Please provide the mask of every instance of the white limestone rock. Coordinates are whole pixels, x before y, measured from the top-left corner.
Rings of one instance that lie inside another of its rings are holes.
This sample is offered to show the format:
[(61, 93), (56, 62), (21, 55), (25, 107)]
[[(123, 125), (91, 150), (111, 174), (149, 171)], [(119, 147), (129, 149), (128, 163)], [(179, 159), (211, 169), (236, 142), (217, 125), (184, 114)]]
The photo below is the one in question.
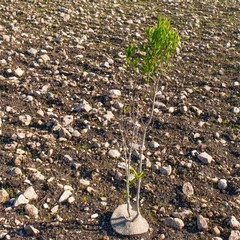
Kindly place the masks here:
[(240, 240), (240, 231), (236, 230), (232, 230), (230, 235), (228, 239), (229, 240)]
[(72, 196), (70, 196), (67, 200), (69, 204), (72, 204), (75, 200), (76, 199)]
[(27, 51), (28, 54), (33, 56), (37, 56), (36, 55), (38, 51), (39, 50), (37, 50), (33, 48), (29, 48)]
[(219, 179), (218, 182), (218, 188), (222, 190), (226, 189), (228, 185), (227, 182), (227, 180), (225, 179)]
[(203, 231), (204, 230), (205, 232), (208, 228), (208, 223), (206, 219), (206, 217), (205, 219), (202, 215), (198, 215), (197, 220), (197, 224), (198, 230)]
[(8, 174), (13, 175), (22, 175), (22, 170), (21, 169), (17, 167), (15, 167), (11, 168), (8, 172)]
[(58, 212), (59, 206), (60, 205), (58, 205), (54, 206), (51, 210), (51, 214), (54, 214)]
[(236, 114), (240, 113), (240, 108), (238, 107), (233, 107), (232, 111), (235, 115)]
[(114, 119), (114, 113), (113, 115), (112, 111), (107, 111), (107, 113), (102, 116), (107, 120), (110, 121), (113, 119)]
[(71, 134), (66, 128), (62, 127), (59, 129), (58, 135), (59, 133), (59, 138), (63, 138), (70, 139), (72, 135)]
[(27, 126), (31, 124), (32, 118), (30, 115), (20, 115), (19, 118), (19, 122), (20, 120), (21, 124)]
[(9, 200), (9, 195), (7, 191), (3, 188), (0, 190), (0, 203), (3, 203)]
[(121, 154), (118, 150), (112, 149), (108, 151), (108, 156), (112, 158), (120, 158)]
[(229, 219), (228, 224), (231, 228), (235, 229), (239, 229), (240, 231), (240, 222), (237, 220), (235, 216), (231, 216)]
[(18, 77), (22, 77), (24, 73), (24, 72), (21, 68), (17, 68), (16, 70), (15, 68), (14, 74)]
[(25, 190), (24, 195), (28, 200), (34, 200), (38, 198), (38, 196), (35, 191), (33, 187), (31, 186), (29, 187)]
[(158, 143), (155, 141), (150, 141), (149, 144), (150, 147), (153, 148), (158, 148), (160, 146), (159, 143)]
[(45, 180), (45, 176), (43, 175), (38, 171), (34, 173), (33, 172), (32, 179), (35, 180), (44, 181)]
[(35, 218), (38, 218), (38, 210), (34, 205), (30, 204), (26, 204), (25, 206), (25, 210), (26, 214)]
[(185, 182), (183, 185), (182, 190), (184, 194), (188, 197), (190, 197), (194, 194), (194, 190), (192, 184), (189, 182)]
[(46, 54), (44, 54), (40, 56), (40, 58), (44, 63), (48, 63), (46, 62), (50, 61), (50, 57)]
[(72, 122), (73, 124), (73, 116), (71, 115), (65, 115), (63, 118), (63, 122), (62, 120), (63, 124), (61, 124), (65, 127), (71, 124)]
[(8, 231), (6, 230), (0, 230), (0, 239), (6, 239), (6, 237), (8, 233)]
[(202, 162), (200, 163), (206, 164), (210, 164), (211, 163), (213, 159), (212, 156), (205, 152), (202, 153), (198, 155), (197, 154), (197, 158)]
[(25, 198), (26, 197), (22, 194), (20, 194), (16, 199), (14, 203), (14, 207), (18, 207), (20, 205), (24, 205), (30, 202), (29, 201), (29, 200)]
[(80, 184), (85, 186), (89, 186), (90, 185), (90, 181), (86, 179), (80, 179)]
[(110, 91), (109, 89), (108, 95), (109, 97), (114, 98), (119, 98), (121, 95), (121, 91), (116, 89), (111, 89)]
[(73, 193), (69, 190), (67, 190), (63, 192), (59, 199), (59, 203), (61, 203), (67, 201), (67, 200), (72, 194)]
[(176, 230), (180, 230), (184, 227), (184, 223), (181, 219), (177, 218), (168, 217), (165, 221), (166, 225)]
[(170, 176), (172, 172), (172, 168), (171, 165), (167, 165), (169, 166), (164, 166), (160, 168), (160, 173), (166, 176)]
[(88, 112), (90, 112), (92, 109), (91, 105), (85, 100), (81, 101), (79, 105), (74, 109), (74, 111), (79, 112), (83, 111)]
[(32, 226), (33, 225), (25, 225), (24, 228), (25, 232), (29, 235), (34, 236), (40, 233), (40, 231)]

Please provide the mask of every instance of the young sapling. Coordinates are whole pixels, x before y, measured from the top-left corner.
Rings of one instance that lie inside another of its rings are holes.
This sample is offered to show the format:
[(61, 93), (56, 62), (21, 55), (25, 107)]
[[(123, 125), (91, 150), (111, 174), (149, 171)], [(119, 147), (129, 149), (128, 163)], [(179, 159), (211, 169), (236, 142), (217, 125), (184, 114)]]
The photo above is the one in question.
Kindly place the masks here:
[[(145, 147), (145, 143), (148, 130), (153, 118), (156, 99), (159, 88), (159, 83), (165, 72), (172, 53), (174, 53), (180, 41), (180, 37), (177, 31), (172, 28), (168, 19), (160, 15), (158, 17), (158, 22), (156, 26), (148, 28), (146, 32), (146, 41), (145, 41), (137, 47), (134, 43), (129, 44), (126, 50), (127, 63), (137, 75), (140, 75), (144, 82), (150, 85), (151, 91), (143, 96), (140, 102), (135, 99), (132, 100), (137, 106), (131, 120), (132, 132), (129, 143), (127, 143), (125, 129), (121, 129), (124, 153), (126, 162), (126, 192), (127, 204), (120, 205), (114, 212), (111, 218), (111, 225), (116, 232), (122, 235), (135, 235), (142, 234), (148, 231), (149, 225), (145, 218), (140, 214), (140, 194), (142, 178), (144, 174), (142, 169), (143, 163), (143, 155)], [(140, 142), (140, 153), (137, 172), (131, 165), (131, 158), (139, 133), (141, 133)], [(151, 99), (150, 113), (149, 114), (146, 121), (143, 121), (143, 116), (140, 115), (139, 105), (143, 105), (146, 99)], [(136, 182), (137, 193), (136, 196), (136, 210), (133, 210), (130, 199), (130, 183), (133, 184)], [(134, 178), (130, 179), (131, 174), (133, 174)]]

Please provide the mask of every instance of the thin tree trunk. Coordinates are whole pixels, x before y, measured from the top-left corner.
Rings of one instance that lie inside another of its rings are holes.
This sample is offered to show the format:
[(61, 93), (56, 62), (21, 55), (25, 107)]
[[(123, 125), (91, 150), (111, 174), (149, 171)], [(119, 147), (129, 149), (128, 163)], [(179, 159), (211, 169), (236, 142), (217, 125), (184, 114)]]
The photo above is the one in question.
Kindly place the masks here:
[[(130, 180), (130, 174), (131, 158), (133, 150), (133, 145), (138, 135), (138, 132), (139, 128), (137, 125), (137, 121), (139, 113), (137, 107), (136, 113), (136, 115), (133, 109), (133, 116), (131, 116), (131, 120), (133, 121), (133, 127), (131, 139), (130, 144), (130, 146), (127, 145), (126, 138), (124, 134), (124, 130), (122, 125), (121, 128), (122, 139), (124, 144), (124, 145), (125, 165), (126, 163), (125, 169), (126, 167), (126, 191), (127, 207), (128, 217), (131, 218), (131, 214), (130, 211), (131, 207), (130, 194), (130, 188), (129, 184)], [(123, 118), (122, 121), (123, 123)]]
[[(138, 174), (141, 174), (142, 170), (143, 160), (143, 155), (145, 143), (146, 138), (146, 134), (152, 120), (154, 112), (154, 108), (156, 100), (157, 90), (158, 90), (159, 78), (157, 77), (153, 86), (153, 97), (152, 101), (151, 112), (148, 120), (145, 126), (144, 126), (142, 139), (141, 146), (140, 158), (139, 165)], [(140, 197), (141, 183), (142, 179), (140, 178), (138, 178), (137, 185), (137, 200), (136, 198), (137, 204), (137, 213), (133, 220), (134, 221), (140, 214)]]

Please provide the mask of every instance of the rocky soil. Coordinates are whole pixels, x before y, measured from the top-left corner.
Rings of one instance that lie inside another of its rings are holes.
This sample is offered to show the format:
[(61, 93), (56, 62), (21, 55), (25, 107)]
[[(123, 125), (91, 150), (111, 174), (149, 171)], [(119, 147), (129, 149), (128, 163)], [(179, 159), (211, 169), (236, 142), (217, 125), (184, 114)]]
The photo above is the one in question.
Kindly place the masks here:
[[(240, 2), (236, 0), (161, 0), (142, 1), (98, 0), (1, 0), (0, 5), (0, 189), (0, 239), (103, 239), (129, 239), (115, 234), (108, 223), (115, 208), (124, 202), (124, 190), (123, 147), (119, 122), (133, 92), (147, 93), (149, 86), (141, 83), (141, 79), (127, 68), (124, 53), (126, 46), (132, 41), (138, 42), (144, 39), (146, 27), (155, 25), (159, 13), (168, 17), (181, 36), (181, 44), (172, 60), (172, 66), (161, 82), (153, 122), (147, 134), (143, 183), (141, 195), (142, 213), (150, 224), (151, 230), (144, 236), (130, 239), (188, 239), (240, 240)], [(139, 102), (143, 110), (141, 117), (148, 118), (149, 99)], [(136, 155), (133, 164), (137, 163)]]

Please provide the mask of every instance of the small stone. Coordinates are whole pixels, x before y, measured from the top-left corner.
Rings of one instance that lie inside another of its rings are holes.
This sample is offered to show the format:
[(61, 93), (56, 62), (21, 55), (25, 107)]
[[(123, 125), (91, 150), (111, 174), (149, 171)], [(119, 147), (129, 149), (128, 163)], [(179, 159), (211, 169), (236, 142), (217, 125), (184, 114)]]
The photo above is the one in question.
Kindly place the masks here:
[(238, 114), (240, 112), (240, 108), (236, 107), (233, 107), (232, 111), (234, 114)]
[(44, 203), (43, 206), (44, 209), (49, 209), (49, 205), (46, 203)]
[(64, 191), (59, 199), (59, 203), (66, 201), (72, 194), (73, 193), (69, 190), (65, 190), (67, 191)]
[(21, 169), (17, 167), (14, 167), (10, 169), (8, 173), (11, 175), (22, 175), (22, 170)]
[(109, 62), (106, 61), (106, 62), (99, 63), (101, 64), (98, 66), (103, 67), (109, 68), (110, 66)]
[(73, 160), (73, 159), (70, 155), (66, 154), (63, 156), (63, 157), (65, 161), (70, 162), (74, 161)]
[(69, 125), (73, 122), (73, 116), (71, 115), (66, 115), (65, 117), (64, 115), (63, 122), (63, 126), (65, 127)]
[(188, 197), (190, 197), (194, 194), (194, 190), (192, 184), (189, 182), (187, 182), (183, 184), (182, 190), (184, 194)]
[(119, 109), (117, 110), (123, 109), (124, 105), (124, 104), (120, 102), (116, 102), (113, 106), (115, 107), (113, 108)]
[(92, 108), (90, 104), (85, 100), (81, 101), (81, 102), (74, 110), (74, 111), (79, 112), (83, 111), (88, 112), (92, 110)]
[(218, 188), (222, 190), (226, 189), (228, 185), (227, 182), (227, 180), (225, 179), (219, 179), (218, 182)]
[(200, 138), (202, 136), (198, 133), (195, 133), (193, 137), (194, 137), (194, 139)]
[(66, 191), (67, 190), (74, 191), (74, 190), (71, 185), (64, 185), (64, 190)]
[(166, 109), (166, 104), (165, 104), (162, 102), (156, 101), (154, 106), (157, 108), (162, 109)]
[(29, 200), (25, 198), (26, 197), (22, 194), (20, 194), (16, 199), (14, 203), (14, 207), (18, 207), (19, 205), (23, 205), (29, 203)]
[(19, 77), (23, 76), (24, 72), (21, 68), (17, 68), (14, 72), (17, 77)]
[(39, 230), (35, 228), (31, 225), (27, 225), (23, 227), (25, 228), (24, 229), (28, 235), (32, 235), (33, 236), (38, 234), (41, 232)]
[(114, 60), (110, 58), (107, 58), (107, 62), (110, 64), (113, 64), (114, 62)]
[(208, 93), (211, 89), (211, 87), (207, 85), (205, 85), (204, 88)]
[(25, 210), (26, 214), (35, 218), (38, 218), (38, 210), (34, 205), (30, 204), (26, 204), (25, 206)]
[(109, 89), (108, 95), (109, 97), (114, 98), (119, 98), (121, 95), (121, 91), (116, 89), (111, 89), (110, 91)]
[(160, 168), (160, 173), (166, 176), (167, 176), (171, 175), (172, 169), (171, 165), (167, 165), (169, 166), (164, 166)]
[(204, 152), (200, 154), (196, 157), (204, 164), (210, 164), (211, 163), (213, 158), (208, 153)]
[(72, 137), (79, 138), (81, 135), (79, 131), (78, 130), (74, 130), (72, 133)]
[(9, 200), (9, 195), (7, 191), (3, 188), (0, 190), (0, 203), (3, 203)]
[(175, 108), (173, 107), (169, 107), (168, 111), (169, 113), (173, 113), (175, 110)]
[(42, 54), (40, 58), (42, 58), (40, 59), (44, 61), (44, 63), (48, 63), (46, 62), (50, 61), (50, 57), (46, 54), (43, 55)]
[(151, 168), (152, 166), (152, 165), (151, 161), (147, 158), (145, 162), (145, 164), (147, 168)]
[(108, 155), (109, 157), (114, 158), (120, 158), (121, 154), (118, 150), (111, 149), (113, 150), (109, 150)]
[(66, 128), (62, 127), (61, 127), (58, 132), (59, 138), (63, 138), (70, 139), (72, 135), (71, 134)]
[(7, 65), (7, 61), (5, 59), (1, 59), (0, 62), (1, 67), (2, 66), (6, 66)]
[(194, 213), (190, 210), (184, 209), (186, 210), (184, 210), (181, 212), (173, 212), (172, 215), (173, 217), (182, 219), (182, 220), (189, 216), (190, 215), (192, 215)]
[(184, 223), (181, 219), (177, 218), (168, 217), (165, 222), (167, 226), (168, 226), (176, 230), (180, 230), (184, 227)]
[(69, 204), (72, 204), (75, 200), (76, 199), (72, 196), (70, 197), (69, 197), (67, 201), (68, 201)]
[(229, 240), (240, 240), (240, 231), (234, 230), (232, 230), (230, 235), (228, 239)]
[(231, 228), (238, 229), (240, 230), (240, 223), (236, 218), (235, 216), (231, 216), (228, 222), (228, 224)]
[(32, 179), (34, 180), (38, 180), (43, 181), (45, 180), (45, 176), (43, 175), (38, 171), (36, 172), (32, 175)]
[(99, 215), (96, 213), (91, 215), (91, 219), (96, 219)]
[(20, 120), (21, 124), (26, 126), (30, 125), (32, 118), (30, 115), (20, 115), (19, 118), (19, 122)]
[(77, 162), (73, 162), (71, 166), (75, 169), (77, 170), (78, 169), (82, 166), (82, 164)]
[(114, 114), (110, 111), (106, 111), (108, 112), (102, 116), (107, 120), (110, 121), (114, 118)]
[(36, 55), (38, 51), (37, 50), (33, 48), (29, 48), (27, 51), (28, 54), (33, 56), (37, 56)]
[(40, 108), (37, 112), (38, 115), (42, 117), (44, 117), (44, 111), (41, 109)]
[(86, 179), (80, 179), (80, 184), (85, 186), (89, 186), (90, 185), (90, 181)]
[(217, 226), (214, 226), (212, 230), (213, 234), (218, 236), (222, 233), (221, 232)]
[(24, 195), (28, 200), (34, 200), (38, 198), (38, 196), (35, 191), (33, 187), (31, 186), (29, 187), (25, 190)]
[(8, 232), (7, 230), (0, 230), (0, 239), (3, 239), (7, 237), (5, 236), (9, 233)]
[(181, 113), (186, 113), (188, 110), (187, 106), (181, 106), (179, 110), (180, 110)]
[(155, 141), (150, 141), (149, 144), (150, 147), (153, 148), (158, 148), (160, 146), (159, 143), (158, 143)]
[(57, 213), (58, 209), (59, 209), (59, 205), (54, 206), (51, 210), (51, 214), (53, 214)]
[(205, 219), (202, 215), (198, 215), (197, 220), (197, 224), (198, 230), (202, 231), (203, 229), (204, 231), (208, 229), (208, 224), (206, 218)]
[(166, 238), (165, 235), (166, 234), (162, 234), (159, 236), (159, 240), (164, 240)]

